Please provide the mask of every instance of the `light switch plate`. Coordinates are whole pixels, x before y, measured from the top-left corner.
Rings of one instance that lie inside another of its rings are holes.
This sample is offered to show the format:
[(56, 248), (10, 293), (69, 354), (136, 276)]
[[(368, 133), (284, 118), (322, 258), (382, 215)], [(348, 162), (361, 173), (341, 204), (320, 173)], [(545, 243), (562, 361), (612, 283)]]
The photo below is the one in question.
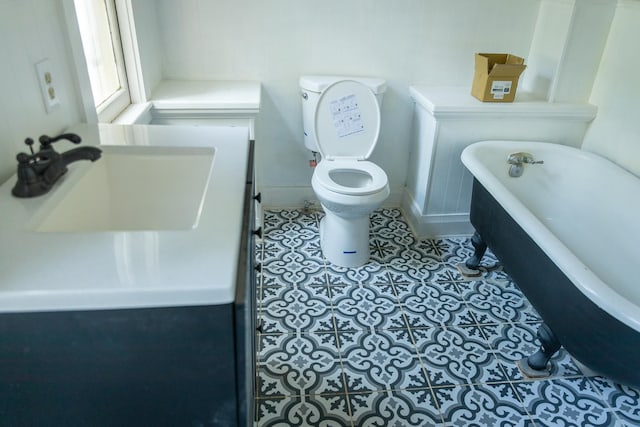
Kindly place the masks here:
[(60, 105), (59, 96), (56, 86), (56, 81), (53, 75), (50, 60), (46, 58), (35, 64), (39, 84), (46, 112), (49, 113), (55, 108)]

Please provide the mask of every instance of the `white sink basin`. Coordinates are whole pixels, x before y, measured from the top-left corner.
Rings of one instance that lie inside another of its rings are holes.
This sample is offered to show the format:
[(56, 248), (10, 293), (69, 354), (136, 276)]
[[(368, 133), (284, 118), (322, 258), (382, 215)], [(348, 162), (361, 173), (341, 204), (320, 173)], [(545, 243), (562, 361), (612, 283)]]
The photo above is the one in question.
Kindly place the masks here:
[(176, 230), (192, 229), (197, 226), (213, 164), (215, 149), (208, 147), (109, 146), (108, 146), (102, 146), (102, 158), (95, 162), (79, 162), (69, 167), (69, 172), (52, 190), (51, 198), (42, 207), (28, 228), (38, 232), (78, 232)]

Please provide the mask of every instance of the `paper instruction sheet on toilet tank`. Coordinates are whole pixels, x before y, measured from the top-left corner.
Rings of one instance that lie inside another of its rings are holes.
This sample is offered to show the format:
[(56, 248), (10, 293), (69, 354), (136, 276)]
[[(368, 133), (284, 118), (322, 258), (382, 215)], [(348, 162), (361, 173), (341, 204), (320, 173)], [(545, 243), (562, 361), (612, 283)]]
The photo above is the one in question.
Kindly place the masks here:
[(364, 131), (364, 124), (362, 120), (360, 109), (355, 94), (351, 94), (340, 98), (330, 102), (330, 108), (333, 120), (334, 126), (337, 132), (338, 137), (342, 138), (356, 133)]

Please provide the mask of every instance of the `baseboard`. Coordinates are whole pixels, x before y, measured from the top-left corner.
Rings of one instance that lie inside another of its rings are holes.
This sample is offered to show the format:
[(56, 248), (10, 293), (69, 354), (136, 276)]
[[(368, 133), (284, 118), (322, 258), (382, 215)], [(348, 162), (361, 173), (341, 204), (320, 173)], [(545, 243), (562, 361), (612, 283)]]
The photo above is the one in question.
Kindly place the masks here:
[(473, 234), (474, 229), (470, 222), (468, 213), (430, 214), (423, 215), (415, 201), (407, 191), (404, 191), (400, 206), (407, 221), (414, 235), (419, 238), (431, 238), (451, 236), (465, 236)]

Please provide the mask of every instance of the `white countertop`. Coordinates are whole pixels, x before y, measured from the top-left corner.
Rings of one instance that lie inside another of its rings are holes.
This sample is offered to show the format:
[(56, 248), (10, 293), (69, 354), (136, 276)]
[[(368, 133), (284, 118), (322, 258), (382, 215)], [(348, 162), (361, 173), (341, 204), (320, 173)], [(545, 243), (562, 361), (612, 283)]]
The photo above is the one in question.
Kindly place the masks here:
[[(236, 268), (239, 254), (248, 149), (248, 130), (240, 127), (215, 127), (80, 125), (69, 130), (81, 135), (84, 144), (215, 147), (216, 154), (198, 225), (194, 229), (159, 231), (71, 232), (45, 233), (30, 231), (27, 226), (32, 218), (49, 198), (84, 168), (75, 168), (79, 163), (69, 165), (69, 171), (48, 194), (29, 199), (14, 198), (11, 194), (15, 176), (0, 186), (0, 210), (3, 216), (0, 225), (0, 312), (106, 309), (220, 304), (231, 303), (235, 297)], [(60, 141), (55, 147), (61, 152), (71, 147)]]
[(424, 108), (432, 115), (437, 118), (470, 118), (510, 116), (537, 117), (556, 117), (560, 119), (592, 120), (596, 115), (597, 107), (590, 104), (564, 103), (550, 103), (545, 100), (534, 98), (531, 94), (524, 92), (517, 92), (515, 101), (511, 103), (489, 102), (482, 102), (471, 95), (471, 89), (467, 87), (434, 87), (423, 85), (415, 85), (410, 87), (410, 96), (416, 103)]

